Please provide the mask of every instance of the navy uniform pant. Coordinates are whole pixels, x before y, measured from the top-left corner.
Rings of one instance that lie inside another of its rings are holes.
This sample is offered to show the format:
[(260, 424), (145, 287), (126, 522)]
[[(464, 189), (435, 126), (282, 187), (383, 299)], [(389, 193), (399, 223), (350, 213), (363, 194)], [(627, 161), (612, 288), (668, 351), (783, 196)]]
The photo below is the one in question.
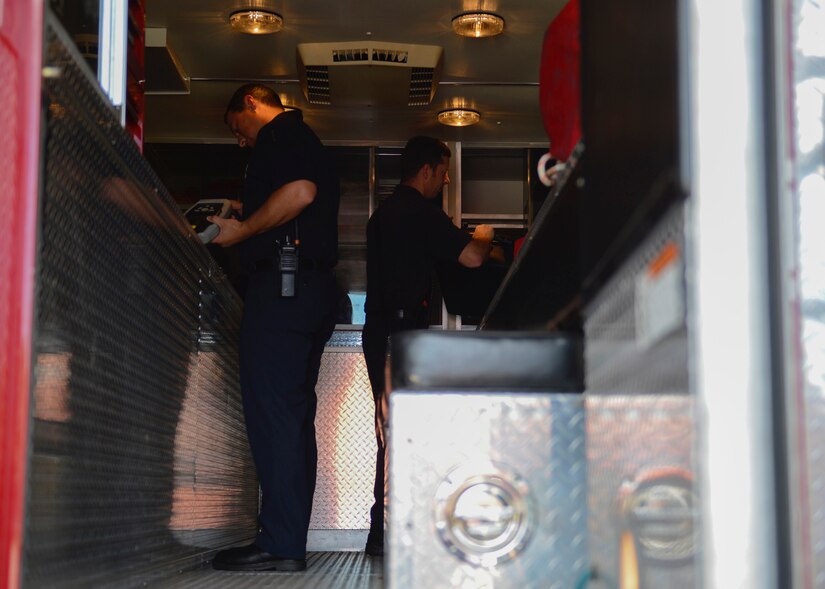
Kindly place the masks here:
[(335, 279), (331, 272), (310, 270), (299, 273), (295, 298), (280, 298), (275, 270), (256, 272), (250, 278), (245, 297), (240, 338), (240, 370), (242, 397), (248, 437), (262, 492), (262, 500), (256, 546), (280, 558), (305, 559), (307, 536), (316, 481), (317, 451), (315, 434), (316, 386), (324, 347), (335, 327), (336, 298)]
[(377, 446), (376, 465), (376, 474), (374, 484), (374, 502), (370, 512), (370, 529), (368, 541), (381, 544), (384, 538), (385, 494), (385, 473), (386, 451), (380, 431), (383, 425), (379, 408), (386, 390), (385, 367), (390, 336), (407, 330), (426, 329), (428, 324), (425, 307), (404, 318), (395, 317), (390, 314), (376, 314), (368, 313), (362, 333), (362, 345), (375, 405), (375, 421)]
[(374, 502), (370, 512), (370, 530), (368, 540), (374, 543), (382, 544), (384, 536), (385, 486), (385, 448), (380, 430), (383, 426), (380, 410), (382, 399), (385, 389), (385, 365), (389, 332), (383, 322), (372, 321), (368, 319), (362, 331), (362, 345), (375, 405), (375, 421), (377, 448), (376, 463), (376, 471), (374, 485)]

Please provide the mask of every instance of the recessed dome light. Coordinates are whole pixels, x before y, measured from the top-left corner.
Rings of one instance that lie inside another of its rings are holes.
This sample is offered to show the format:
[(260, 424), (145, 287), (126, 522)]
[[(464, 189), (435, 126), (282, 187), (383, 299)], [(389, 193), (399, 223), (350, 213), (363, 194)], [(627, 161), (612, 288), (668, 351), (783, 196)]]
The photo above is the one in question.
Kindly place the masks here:
[(502, 17), (494, 13), (479, 11), (462, 13), (452, 19), (452, 26), (455, 33), (461, 36), (478, 38), (494, 36), (500, 34), (504, 29), (505, 22)]
[(439, 112), (437, 117), (439, 123), (450, 126), (461, 127), (475, 124), (480, 121), (480, 112), (471, 109), (459, 108), (453, 108)]
[(233, 29), (248, 34), (267, 34), (279, 32), (283, 25), (283, 19), (279, 14), (267, 10), (255, 9), (250, 9), (233, 12), (229, 17), (230, 23)]

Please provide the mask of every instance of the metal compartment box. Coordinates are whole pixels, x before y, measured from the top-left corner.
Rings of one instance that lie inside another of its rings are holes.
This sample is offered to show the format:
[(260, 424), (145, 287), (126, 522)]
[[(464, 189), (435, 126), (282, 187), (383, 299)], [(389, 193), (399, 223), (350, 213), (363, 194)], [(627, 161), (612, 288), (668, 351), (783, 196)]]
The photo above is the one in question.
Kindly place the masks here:
[(437, 587), (542, 588), (573, 587), (587, 574), (586, 493), (583, 402), (580, 394), (582, 378), (581, 345), (577, 338), (539, 334), (467, 332), (409, 332), (392, 342), (390, 411), (387, 432), (389, 463), (388, 558), (385, 578), (390, 588)]
[(594, 586), (633, 586), (641, 588), (693, 589), (701, 582), (700, 560), (697, 556), (698, 518), (701, 506), (696, 477), (697, 410), (688, 372), (689, 345), (686, 322), (686, 297), (684, 273), (684, 204), (672, 207), (584, 310), (584, 333), (586, 341), (586, 384), (585, 397), (587, 444), (589, 544)]

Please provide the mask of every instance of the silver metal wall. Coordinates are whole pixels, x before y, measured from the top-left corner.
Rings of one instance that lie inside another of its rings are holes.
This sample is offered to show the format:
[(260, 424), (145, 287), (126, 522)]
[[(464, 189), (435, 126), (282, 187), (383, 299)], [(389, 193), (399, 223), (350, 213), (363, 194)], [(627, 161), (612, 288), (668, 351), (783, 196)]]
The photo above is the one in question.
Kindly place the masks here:
[(386, 577), (389, 588), (469, 587), (506, 588), (569, 588), (580, 586), (587, 578), (587, 550), (585, 501), (584, 412), (580, 394), (418, 391), (397, 389), (390, 396), (391, 425), (388, 430), (389, 474), (389, 554)]
[(47, 23), (44, 79), (45, 144), (38, 269), (32, 435), (25, 534), (24, 583), (26, 587), (135, 587), (202, 562), (212, 548), (243, 541), (254, 536), (258, 490), (245, 436), (238, 386), (237, 340), (241, 304), (127, 135), (57, 22), (49, 17)]
[(316, 430), (319, 457), (316, 488), (308, 540), (308, 550), (363, 550), (369, 525), (369, 511), (373, 501), (376, 449), (373, 399), (361, 346), (360, 331), (339, 330), (334, 333), (324, 352), (316, 390), (318, 397), (318, 409), (316, 419)]

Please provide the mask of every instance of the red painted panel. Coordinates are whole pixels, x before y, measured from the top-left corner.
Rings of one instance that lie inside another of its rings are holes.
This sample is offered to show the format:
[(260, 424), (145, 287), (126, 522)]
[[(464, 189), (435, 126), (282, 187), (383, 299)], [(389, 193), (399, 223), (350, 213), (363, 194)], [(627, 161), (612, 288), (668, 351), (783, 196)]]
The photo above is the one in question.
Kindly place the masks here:
[(557, 160), (566, 161), (581, 136), (580, 111), (581, 113), (580, 37), (579, 0), (571, 0), (551, 23), (545, 35), (543, 44), (539, 87), (541, 108), (544, 125), (550, 140), (550, 150)]
[(145, 12), (143, 0), (129, 0), (128, 6), (129, 10), (127, 65), (126, 112), (125, 128), (132, 136), (142, 153), (143, 147), (144, 121), (145, 42)]
[(0, 234), (0, 587), (19, 587), (24, 521), (24, 504), (27, 464), (34, 285), (36, 222), (38, 186), (40, 79), (42, 56), (43, 0), (0, 0), (0, 126), (4, 139), (0, 144), (0, 208), (4, 213), (4, 227)]

